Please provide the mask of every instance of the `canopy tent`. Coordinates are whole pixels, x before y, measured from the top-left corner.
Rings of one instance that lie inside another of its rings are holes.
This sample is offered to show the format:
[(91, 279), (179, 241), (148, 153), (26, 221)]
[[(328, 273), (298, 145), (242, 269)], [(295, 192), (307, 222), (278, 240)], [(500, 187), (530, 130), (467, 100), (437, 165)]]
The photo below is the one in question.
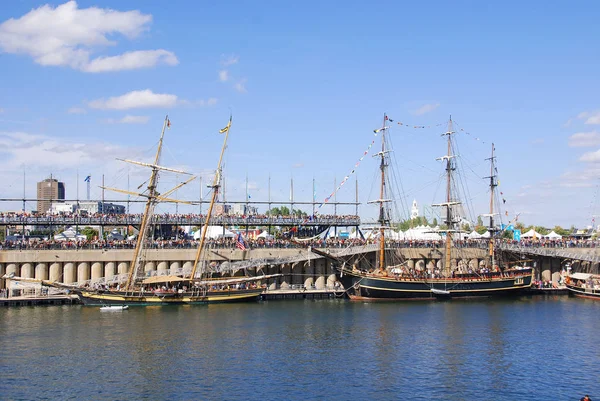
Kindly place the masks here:
[(482, 235), (481, 235), (475, 231), (473, 231), (467, 235), (466, 238), (469, 239), (477, 239), (482, 238)]
[(112, 230), (107, 236), (107, 239), (110, 240), (120, 241), (125, 239), (125, 236), (115, 229), (116, 230)]
[[(227, 238), (231, 238), (235, 237), (235, 233), (220, 226), (209, 226), (206, 234), (206, 238), (210, 239)], [(200, 239), (201, 233), (204, 229), (204, 226), (202, 229), (194, 232), (193, 237), (196, 240)]]
[(274, 239), (274, 236), (270, 234), (265, 230), (256, 236), (256, 239), (262, 238), (265, 239)]
[(549, 239), (562, 239), (562, 236), (556, 233), (554, 232), (556, 231), (551, 231), (550, 233), (544, 236), (544, 238)]
[[(397, 231), (388, 228), (384, 230), (384, 234), (386, 239), (399, 240), (405, 239), (405, 235), (401, 230)], [(380, 234), (380, 230), (377, 228), (373, 228), (365, 228), (361, 229), (362, 234), (366, 240), (373, 239), (377, 238)], [(359, 231), (356, 230), (349, 234), (348, 238), (351, 239), (361, 238), (361, 235)]]
[(436, 231), (440, 228), (432, 228), (428, 226), (419, 226), (410, 229), (404, 232), (404, 238), (410, 240), (429, 240), (434, 241), (442, 239), (442, 236)]
[(545, 236), (537, 232), (533, 229), (530, 229), (527, 233), (521, 234), (521, 238), (529, 238), (540, 239)]
[(54, 240), (57, 241), (75, 241), (86, 240), (87, 238), (88, 237), (77, 232), (75, 228), (71, 226), (72, 227), (69, 227), (64, 231), (58, 234), (54, 235)]

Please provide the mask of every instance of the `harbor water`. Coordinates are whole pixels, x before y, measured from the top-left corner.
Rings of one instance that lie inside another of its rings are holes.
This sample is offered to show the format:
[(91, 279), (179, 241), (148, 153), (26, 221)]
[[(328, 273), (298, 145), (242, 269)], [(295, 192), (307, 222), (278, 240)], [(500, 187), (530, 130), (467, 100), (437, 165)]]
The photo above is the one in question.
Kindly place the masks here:
[(10, 400), (74, 399), (99, 400), (347, 400), (352, 399), (375, 400), (577, 400), (585, 394), (600, 399), (600, 302), (555, 296), (501, 300), (389, 303), (358, 303), (341, 300), (269, 301), (246, 304), (158, 307), (132, 307), (124, 311), (103, 312), (97, 307), (68, 306), (0, 308), (0, 398)]

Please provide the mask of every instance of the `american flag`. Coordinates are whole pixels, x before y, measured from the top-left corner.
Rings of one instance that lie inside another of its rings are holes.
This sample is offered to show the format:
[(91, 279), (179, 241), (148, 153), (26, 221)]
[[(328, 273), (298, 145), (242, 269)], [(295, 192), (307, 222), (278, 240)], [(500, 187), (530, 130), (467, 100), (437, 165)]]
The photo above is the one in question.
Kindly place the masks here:
[(236, 247), (241, 250), (246, 250), (246, 245), (241, 233), (238, 233), (238, 234), (236, 238)]

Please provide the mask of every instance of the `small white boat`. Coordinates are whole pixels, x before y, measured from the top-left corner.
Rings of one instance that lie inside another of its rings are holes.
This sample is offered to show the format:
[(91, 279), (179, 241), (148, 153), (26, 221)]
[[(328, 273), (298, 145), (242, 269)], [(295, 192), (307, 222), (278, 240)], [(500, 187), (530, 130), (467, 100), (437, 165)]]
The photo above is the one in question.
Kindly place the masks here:
[(126, 310), (129, 308), (128, 305), (107, 305), (100, 307), (101, 312), (102, 311), (119, 311)]

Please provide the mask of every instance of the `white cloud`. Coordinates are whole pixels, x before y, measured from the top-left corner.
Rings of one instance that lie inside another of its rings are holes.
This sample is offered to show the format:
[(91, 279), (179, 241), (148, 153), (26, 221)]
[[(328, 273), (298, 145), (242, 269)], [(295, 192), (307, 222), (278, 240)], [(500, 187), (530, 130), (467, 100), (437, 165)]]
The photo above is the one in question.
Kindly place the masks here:
[(234, 84), (234, 89), (239, 92), (242, 93), (246, 93), (247, 91), (245, 85), (247, 80), (245, 79), (243, 79)]
[(12, 18), (0, 24), (0, 49), (6, 53), (30, 55), (37, 64), (45, 66), (66, 66), (88, 72), (101, 72), (150, 67), (162, 63), (173, 65), (179, 63), (173, 53), (162, 49), (156, 50), (135, 51), (116, 56), (98, 58), (90, 60), (93, 53), (104, 47), (117, 45), (115, 41), (108, 38), (120, 34), (132, 40), (148, 29), (153, 17), (136, 10), (124, 12), (93, 7), (79, 9), (76, 1), (70, 1), (54, 8), (47, 4), (31, 11), (19, 18)]
[(182, 99), (178, 101), (178, 104), (185, 106), (192, 107), (202, 107), (211, 106), (215, 105), (218, 101), (218, 99), (213, 97), (206, 99), (202, 99), (194, 101), (190, 101), (188, 100)]
[(585, 112), (579, 113), (577, 117), (579, 119), (586, 119), (585, 124), (590, 125), (600, 125), (600, 111), (589, 112)]
[(560, 176), (559, 184), (561, 187), (572, 188), (582, 188), (591, 187), (595, 186), (598, 178), (600, 178), (600, 167), (591, 166), (581, 171), (572, 171), (566, 172)]
[(110, 118), (105, 120), (106, 123), (110, 123), (131, 124), (145, 124), (149, 121), (149, 117), (147, 116), (141, 116), (127, 115), (120, 119), (114, 119)]
[(600, 133), (595, 131), (590, 132), (586, 132), (578, 133), (574, 134), (569, 137), (569, 147), (591, 147), (600, 145)]
[(422, 115), (428, 113), (437, 109), (440, 105), (439, 103), (433, 104), (426, 104), (422, 106), (416, 110), (411, 113), (414, 115), (418, 115), (416, 116)]
[(99, 143), (95, 144), (88, 144), (76, 142), (67, 142), (63, 139), (57, 139), (43, 135), (35, 135), (23, 132), (0, 132), (0, 154), (3, 154), (3, 158), (10, 166), (47, 167), (60, 167), (60, 168), (77, 166), (83, 160), (88, 161), (95, 160), (104, 162), (108, 156), (115, 157), (120, 154), (125, 155), (122, 148), (112, 145)]
[(72, 107), (67, 110), (68, 115), (69, 114), (86, 114), (87, 112), (84, 108), (78, 107)]
[(83, 67), (82, 70), (88, 72), (107, 72), (123, 70), (128, 70), (152, 67), (158, 64), (162, 63), (173, 66), (180, 63), (174, 53), (163, 49), (157, 50), (135, 51), (125, 53), (119, 56), (103, 57), (96, 58)]
[(149, 89), (144, 90), (133, 91), (117, 97), (111, 97), (106, 100), (104, 99), (99, 99), (89, 102), (89, 107), (96, 109), (101, 109), (124, 110), (136, 108), (166, 108), (173, 107), (177, 104), (178, 98), (176, 95), (170, 94), (155, 94)]
[(239, 62), (239, 57), (234, 55), (221, 55), (221, 65), (225, 67), (236, 64)]
[(594, 114), (590, 116), (589, 116), (585, 122), (585, 124), (596, 125), (600, 125), (600, 112), (598, 112)]
[(579, 159), (580, 161), (593, 163), (600, 162), (600, 149), (596, 151), (584, 153)]
[(219, 76), (219, 80), (222, 82), (225, 82), (229, 80), (229, 74), (227, 70), (222, 70), (218, 72)]

